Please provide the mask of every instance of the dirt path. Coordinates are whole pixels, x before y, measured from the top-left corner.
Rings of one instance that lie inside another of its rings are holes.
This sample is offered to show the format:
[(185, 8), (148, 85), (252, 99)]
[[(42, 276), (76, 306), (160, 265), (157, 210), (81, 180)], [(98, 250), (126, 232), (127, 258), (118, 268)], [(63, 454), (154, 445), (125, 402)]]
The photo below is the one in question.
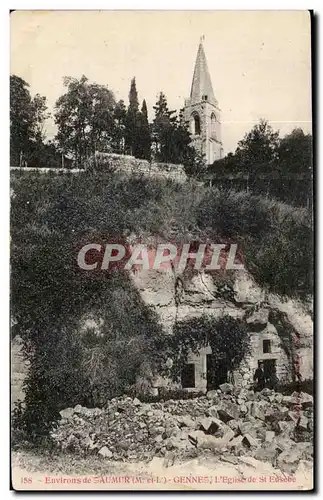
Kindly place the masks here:
[(97, 457), (81, 458), (70, 455), (37, 455), (31, 452), (12, 452), (12, 478), (14, 489), (20, 490), (135, 490), (234, 490), (308, 490), (313, 488), (311, 464), (302, 460), (295, 475), (287, 475), (273, 468), (270, 464), (261, 462), (249, 457), (239, 457), (237, 464), (225, 462), (225, 456), (220, 460), (216, 457), (212, 460), (204, 458), (195, 459), (181, 464), (175, 464), (168, 467), (163, 458), (155, 457), (150, 463), (125, 463), (115, 462)]

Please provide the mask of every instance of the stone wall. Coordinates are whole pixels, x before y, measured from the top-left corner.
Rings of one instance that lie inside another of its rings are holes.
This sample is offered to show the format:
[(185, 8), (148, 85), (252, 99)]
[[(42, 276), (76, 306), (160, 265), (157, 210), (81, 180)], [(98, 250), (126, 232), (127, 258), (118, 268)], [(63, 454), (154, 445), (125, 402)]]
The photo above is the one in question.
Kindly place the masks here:
[(87, 165), (87, 168), (95, 167), (99, 166), (100, 169), (108, 169), (134, 174), (150, 176), (160, 178), (171, 179), (178, 182), (185, 182), (187, 179), (183, 165), (155, 162), (150, 163), (149, 161), (142, 159), (138, 159), (129, 155), (122, 155), (111, 153), (103, 153), (97, 152), (94, 157), (90, 159)]
[(155, 178), (165, 179), (169, 179), (183, 184), (187, 179), (183, 165), (157, 162), (150, 163), (149, 161), (142, 159), (136, 159), (135, 157), (128, 155), (122, 155), (111, 153), (97, 153), (94, 157), (90, 158), (86, 164), (84, 169), (72, 168), (74, 169), (60, 168), (49, 168), (27, 167), (10, 167), (12, 170), (27, 171), (32, 171), (34, 170), (40, 173), (48, 173), (50, 172), (54, 174), (71, 173), (75, 174), (86, 171), (85, 169), (93, 168), (102, 171), (107, 170), (122, 172), (128, 174), (151, 176)]

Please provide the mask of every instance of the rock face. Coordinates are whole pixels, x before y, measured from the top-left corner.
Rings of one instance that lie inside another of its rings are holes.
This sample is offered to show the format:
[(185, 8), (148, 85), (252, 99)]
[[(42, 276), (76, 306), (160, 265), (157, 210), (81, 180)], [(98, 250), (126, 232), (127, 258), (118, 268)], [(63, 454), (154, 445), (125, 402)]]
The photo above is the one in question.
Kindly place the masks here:
[[(244, 270), (235, 271), (234, 281), (217, 280), (211, 275), (201, 271), (192, 274), (188, 277), (183, 274), (179, 275), (171, 270), (142, 270), (131, 275), (134, 283), (139, 290), (143, 300), (157, 312), (167, 334), (171, 334), (175, 322), (207, 314), (216, 317), (227, 315), (238, 318), (244, 318), (249, 328), (251, 348), (251, 355), (242, 362), (239, 368), (234, 374), (234, 384), (243, 387), (250, 387), (259, 360), (275, 364), (277, 377), (281, 383), (289, 382), (298, 371), (303, 379), (313, 379), (312, 349), (313, 343), (313, 327), (311, 317), (302, 304), (293, 300), (283, 300), (274, 295), (267, 295), (255, 282), (248, 272)], [(206, 359), (211, 352), (210, 348), (203, 348), (198, 355), (190, 355), (188, 362), (195, 364), (195, 386), (188, 390), (206, 390), (207, 385), (206, 368), (207, 364)], [(158, 384), (163, 384), (159, 379)]]
[(11, 402), (13, 407), (16, 402), (20, 401), (24, 401), (25, 395), (23, 389), (23, 385), (28, 369), (28, 362), (24, 358), (22, 350), (22, 342), (20, 337), (16, 336), (12, 341), (11, 348)]
[[(148, 404), (126, 397), (112, 399), (105, 409), (92, 409), (84, 408), (79, 405), (61, 411), (61, 419), (50, 435), (57, 449), (70, 451), (82, 455), (97, 454), (104, 459), (135, 461), (142, 460), (150, 460), (155, 456), (166, 457), (171, 455), (173, 459), (179, 460), (207, 454), (223, 456), (224, 452), (236, 456), (247, 456), (270, 462), (275, 466), (279, 460), (281, 470), (291, 473), (295, 471), (301, 459), (312, 460), (312, 446), (313, 398), (306, 393), (301, 399), (300, 409), (295, 410), (298, 415), (297, 423), (290, 416), (290, 401), (272, 402), (269, 397), (275, 396), (274, 391), (253, 394), (252, 408), (249, 399), (251, 393), (242, 389), (235, 395), (219, 392), (215, 398), (203, 396), (185, 400), (173, 400)], [(247, 408), (247, 413), (241, 412), (237, 400), (244, 400)], [(210, 416), (216, 409), (218, 417)], [(271, 418), (266, 419), (269, 409)]]

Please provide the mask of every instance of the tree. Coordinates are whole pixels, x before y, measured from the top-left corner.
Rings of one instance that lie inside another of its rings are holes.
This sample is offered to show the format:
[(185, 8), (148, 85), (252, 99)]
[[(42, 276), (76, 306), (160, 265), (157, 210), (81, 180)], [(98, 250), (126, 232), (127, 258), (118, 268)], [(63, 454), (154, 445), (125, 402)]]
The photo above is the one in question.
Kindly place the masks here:
[(114, 118), (115, 126), (113, 131), (112, 140), (112, 147), (114, 151), (119, 154), (124, 154), (125, 150), (125, 138), (127, 109), (123, 100), (119, 100), (116, 104), (114, 112)]
[(38, 141), (40, 142), (35, 143), (29, 154), (29, 161), (32, 166), (41, 167), (47, 167), (62, 168), (62, 155), (58, 148), (56, 143), (52, 141), (48, 141), (47, 143), (42, 142)]
[(55, 107), (55, 122), (58, 128), (58, 132), (56, 138), (60, 147), (64, 153), (71, 153), (74, 157), (77, 164), (81, 164), (98, 150), (103, 152), (111, 149), (111, 144), (115, 126), (114, 116), (115, 104), (115, 99), (111, 90), (106, 86), (95, 84), (90, 84), (87, 78), (83, 75), (80, 80), (69, 77), (64, 78), (64, 85), (67, 89), (66, 93), (57, 100)]
[(192, 146), (188, 146), (187, 151), (187, 158), (183, 161), (185, 172), (188, 176), (197, 179), (202, 179), (206, 171), (206, 162), (205, 157), (201, 152), (195, 151)]
[(37, 147), (41, 146), (44, 139), (44, 122), (50, 116), (47, 112), (46, 97), (37, 94), (32, 98), (29, 91), (29, 84), (15, 74), (10, 77), (10, 161), (12, 165), (19, 165), (21, 152), (24, 156), (24, 158), (28, 163), (31, 155)]
[(253, 127), (251, 131), (245, 135), (243, 139), (238, 144), (235, 154), (236, 158), (242, 169), (245, 173), (250, 173), (252, 176), (258, 173), (266, 173), (271, 171), (277, 159), (277, 151), (279, 143), (279, 132), (273, 130), (266, 120), (261, 119), (259, 123)]
[(138, 124), (136, 132), (136, 152), (135, 157), (142, 158), (147, 160), (151, 160), (151, 135), (150, 128), (148, 120), (148, 114), (146, 102), (147, 101), (143, 100), (141, 111), (138, 114)]
[(125, 141), (126, 149), (130, 154), (136, 156), (136, 151), (138, 131), (138, 123), (139, 105), (135, 77), (131, 81), (129, 96), (129, 104), (126, 117), (125, 137)]
[(153, 123), (153, 136), (155, 144), (155, 153), (157, 161), (166, 162), (171, 162), (173, 158), (172, 144), (174, 143), (172, 136), (174, 132), (176, 120), (175, 112), (168, 109), (167, 99), (164, 93), (160, 92), (157, 102), (153, 108), (155, 112), (155, 117)]
[(278, 148), (278, 170), (284, 174), (309, 174), (312, 167), (312, 152), (313, 148), (312, 141), (312, 136), (309, 134), (304, 134), (303, 130), (299, 128), (295, 128), (292, 132), (281, 139)]

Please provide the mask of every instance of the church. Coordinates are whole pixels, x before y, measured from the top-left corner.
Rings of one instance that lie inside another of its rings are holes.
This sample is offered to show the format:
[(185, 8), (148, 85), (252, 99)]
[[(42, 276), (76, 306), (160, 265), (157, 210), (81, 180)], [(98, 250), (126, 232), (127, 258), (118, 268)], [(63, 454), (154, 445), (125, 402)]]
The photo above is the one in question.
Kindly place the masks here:
[(202, 153), (207, 164), (212, 164), (215, 160), (223, 158), (223, 149), (221, 137), (221, 130), (220, 109), (217, 101), (214, 95), (211, 78), (208, 67), (203, 45), (203, 40), (201, 39), (198, 49), (191, 88), (190, 98), (185, 100), (184, 113), (185, 121), (188, 123), (192, 138), (192, 144), (196, 150)]

